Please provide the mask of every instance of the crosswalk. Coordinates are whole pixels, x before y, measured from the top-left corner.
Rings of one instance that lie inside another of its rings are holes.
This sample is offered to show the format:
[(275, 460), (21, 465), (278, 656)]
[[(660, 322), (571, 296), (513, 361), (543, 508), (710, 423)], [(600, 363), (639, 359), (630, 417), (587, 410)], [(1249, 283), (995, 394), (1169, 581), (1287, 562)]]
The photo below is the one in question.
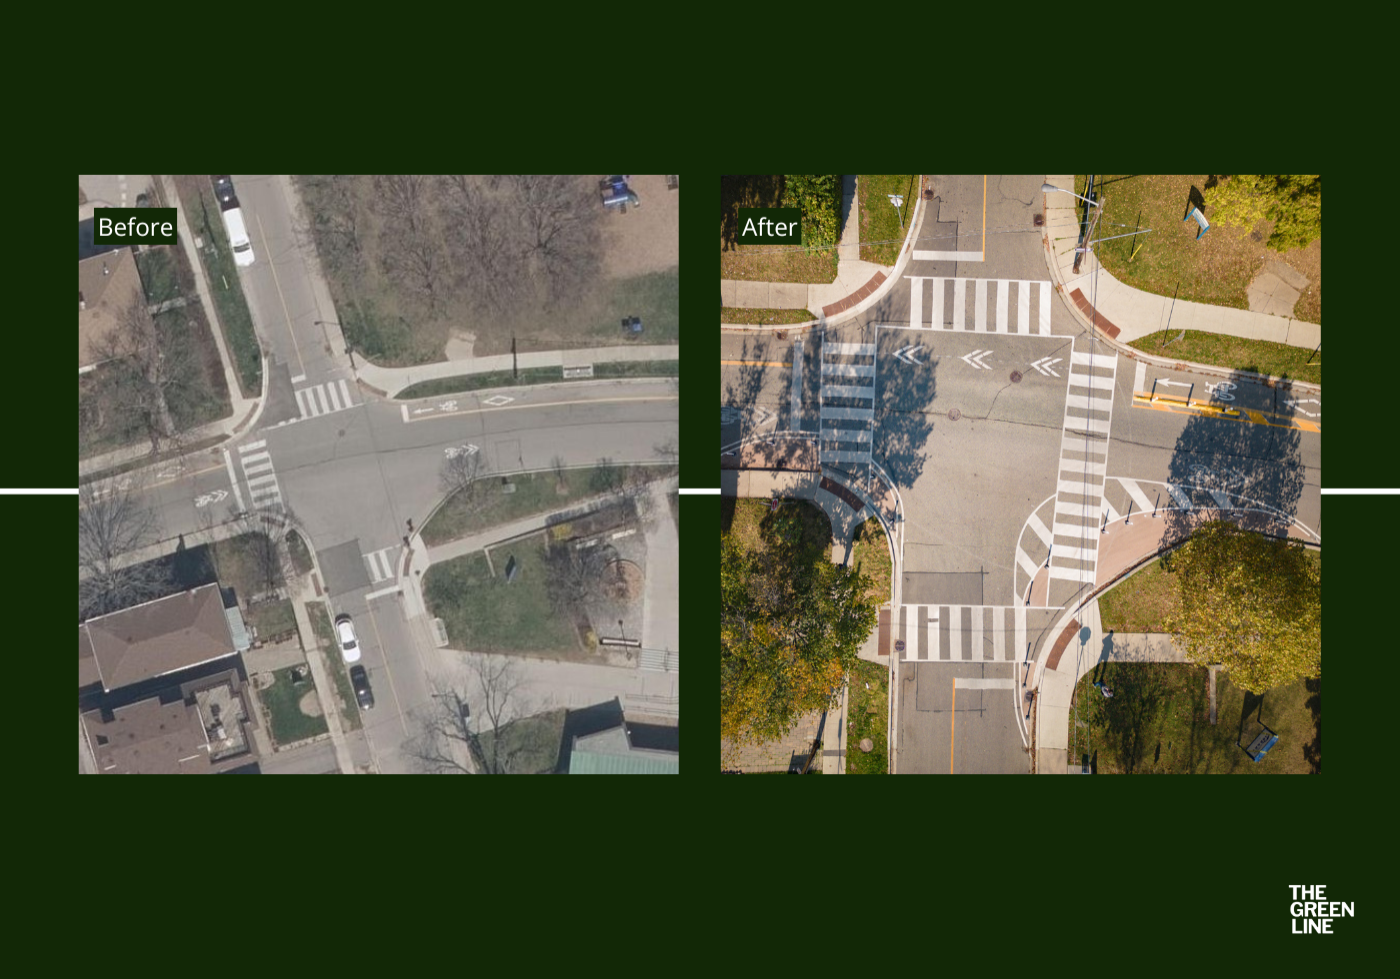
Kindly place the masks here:
[(1035, 609), (1018, 606), (909, 605), (900, 606), (895, 624), (894, 638), (905, 645), (896, 647), (900, 660), (914, 662), (957, 662), (1012, 663), (1025, 661), (1029, 641), (1049, 625), (1057, 609)]
[(1072, 350), (1057, 488), (1048, 571), (1050, 579), (1071, 582), (1077, 587), (1095, 582), (1098, 544), (1104, 510), (1104, 489), (1117, 361), (1117, 354)]
[(281, 506), (283, 501), (270, 456), (266, 449), (266, 440), (260, 440), (240, 446), (238, 450), (240, 463), (249, 492), (250, 508)]
[(376, 583), (396, 578), (393, 559), (390, 553), (396, 555), (401, 548), (396, 545), (381, 549), (372, 553), (364, 554), (364, 558), (372, 583)]
[(304, 419), (343, 410), (354, 406), (346, 379), (336, 382), (332, 381), (295, 390), (300, 417)]
[[(1051, 282), (1041, 281), (906, 276), (911, 282), (910, 328), (993, 333), (1012, 335), (1051, 335)], [(972, 319), (968, 322), (968, 296), (970, 290), (973, 300)], [(947, 295), (952, 297), (951, 316), (947, 315)]]
[(640, 649), (639, 665), (641, 669), (647, 670), (678, 673), (679, 667), (679, 652), (645, 649)]
[(820, 428), (820, 461), (822, 465), (830, 464), (851, 473), (856, 466), (870, 466), (873, 429), (875, 386), (875, 344), (826, 342), (822, 346)]

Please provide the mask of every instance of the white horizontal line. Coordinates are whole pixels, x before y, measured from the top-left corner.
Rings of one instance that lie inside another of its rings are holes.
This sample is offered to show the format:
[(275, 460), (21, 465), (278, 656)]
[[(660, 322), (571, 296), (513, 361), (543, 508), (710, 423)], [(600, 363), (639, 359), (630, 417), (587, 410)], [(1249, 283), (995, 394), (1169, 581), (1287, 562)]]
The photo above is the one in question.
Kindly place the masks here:
[(954, 677), (955, 686), (970, 689), (1010, 689), (1016, 686), (1015, 680), (1011, 678), (966, 678)]
[(925, 261), (962, 261), (967, 262), (974, 261), (979, 262), (984, 261), (984, 252), (962, 251), (930, 251), (914, 250), (913, 255), (914, 260)]

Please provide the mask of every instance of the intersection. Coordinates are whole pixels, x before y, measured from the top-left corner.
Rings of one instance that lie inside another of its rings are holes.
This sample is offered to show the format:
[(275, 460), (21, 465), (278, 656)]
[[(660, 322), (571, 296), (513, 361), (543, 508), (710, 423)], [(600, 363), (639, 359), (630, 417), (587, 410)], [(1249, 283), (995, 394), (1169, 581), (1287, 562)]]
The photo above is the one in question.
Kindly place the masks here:
[[(797, 437), (819, 439), (822, 466), (842, 469), (855, 487), (891, 483), (903, 506), (882, 512), (896, 550), (891, 632), (894, 661), (892, 750), (896, 772), (1027, 772), (1030, 766), (1023, 683), (1027, 656), (1065, 610), (1105, 583), (1100, 545), (1129, 521), (1156, 520), (1172, 526), (1203, 510), (1249, 513), (1320, 536), (1320, 396), (1293, 395), (1242, 376), (1228, 379), (1136, 359), (1088, 329), (1053, 283), (1040, 221), (1042, 177), (931, 178), (939, 196), (926, 204), (916, 246), (885, 292), (861, 312), (808, 330), (726, 333), (721, 338), (721, 451)], [(1092, 278), (1073, 285), (1092, 296)]]

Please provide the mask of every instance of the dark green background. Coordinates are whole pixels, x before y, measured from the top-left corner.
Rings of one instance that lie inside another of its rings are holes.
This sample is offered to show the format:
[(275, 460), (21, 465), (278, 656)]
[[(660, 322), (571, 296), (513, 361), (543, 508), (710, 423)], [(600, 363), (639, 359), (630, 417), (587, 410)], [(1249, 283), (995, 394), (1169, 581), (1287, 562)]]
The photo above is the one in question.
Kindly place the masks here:
[[(801, 212), (799, 208), (741, 208), (736, 209), (739, 233), (739, 244), (801, 244)], [(772, 233), (758, 233), (760, 220), (765, 218), (770, 222), (765, 231), (777, 224), (781, 223), (789, 226), (789, 234), (783, 235)], [(755, 231), (746, 235), (744, 231), (751, 219)]]

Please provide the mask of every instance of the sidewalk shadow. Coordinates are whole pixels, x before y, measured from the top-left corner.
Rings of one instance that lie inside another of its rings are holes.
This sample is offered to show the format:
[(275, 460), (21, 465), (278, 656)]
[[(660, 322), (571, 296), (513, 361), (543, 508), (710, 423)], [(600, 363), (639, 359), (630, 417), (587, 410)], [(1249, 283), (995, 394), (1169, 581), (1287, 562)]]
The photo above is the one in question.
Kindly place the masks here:
[[(871, 456), (886, 470), (897, 487), (906, 491), (921, 477), (927, 458), (927, 444), (936, 424), (953, 422), (935, 420), (933, 404), (937, 395), (938, 360), (932, 360), (927, 347), (919, 354), (918, 334), (900, 330), (877, 331), (868, 326), (862, 341), (879, 345), (877, 361), (882, 364), (876, 375), (875, 430)], [(895, 322), (892, 304), (893, 289), (871, 311), (869, 322)], [(895, 357), (896, 351), (910, 347), (917, 348), (910, 353), (920, 364), (907, 363)]]

